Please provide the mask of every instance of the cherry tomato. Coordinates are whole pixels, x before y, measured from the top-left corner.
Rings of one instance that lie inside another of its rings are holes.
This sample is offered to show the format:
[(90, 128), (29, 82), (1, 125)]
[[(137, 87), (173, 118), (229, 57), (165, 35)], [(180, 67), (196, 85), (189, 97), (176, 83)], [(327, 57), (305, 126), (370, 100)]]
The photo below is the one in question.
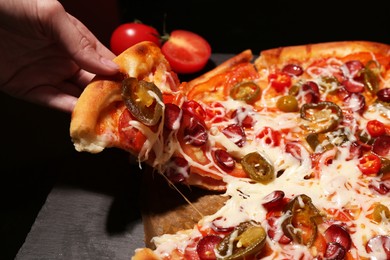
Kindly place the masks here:
[(371, 137), (375, 138), (380, 136), (386, 133), (385, 125), (383, 123), (377, 120), (370, 120), (369, 122), (368, 120), (367, 127), (366, 125), (367, 130)]
[(276, 72), (278, 73), (273, 73), (268, 76), (268, 79), (271, 84), (271, 85), (277, 92), (281, 92), (285, 90), (286, 88), (290, 87), (291, 83), (291, 75), (284, 72)]
[(374, 175), (378, 173), (381, 167), (381, 162), (380, 158), (376, 155), (372, 153), (367, 153), (369, 154), (364, 155), (359, 161), (358, 167), (364, 175)]
[(211, 48), (209, 43), (201, 36), (192, 32), (184, 30), (175, 30), (171, 32), (167, 41), (163, 43), (162, 47), (162, 51), (166, 58), (169, 62), (173, 71), (183, 74), (188, 74), (197, 72), (204, 68), (209, 59), (211, 55)]
[(137, 22), (133, 22), (129, 23), (125, 23), (118, 26), (113, 32), (110, 39), (110, 49), (114, 54), (118, 55), (128, 48), (140, 42), (145, 41), (150, 41), (155, 43), (159, 46), (161, 46), (160, 35), (158, 31), (155, 28), (148, 25)]

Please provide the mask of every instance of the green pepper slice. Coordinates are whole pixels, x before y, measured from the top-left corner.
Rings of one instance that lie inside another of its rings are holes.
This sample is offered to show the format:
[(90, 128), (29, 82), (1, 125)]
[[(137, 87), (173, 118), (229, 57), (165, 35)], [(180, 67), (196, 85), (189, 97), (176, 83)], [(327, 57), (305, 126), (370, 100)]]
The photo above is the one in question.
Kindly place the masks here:
[[(218, 255), (217, 259), (230, 260), (234, 260), (243, 259), (257, 253), (261, 251), (265, 244), (266, 240), (266, 232), (264, 228), (259, 225), (248, 222), (244, 222), (239, 225), (218, 244), (216, 248)], [(229, 251), (231, 245), (233, 246), (231, 255), (227, 255)]]
[(337, 128), (338, 124), (342, 120), (343, 116), (342, 110), (339, 106), (332, 102), (326, 101), (316, 103), (309, 103), (302, 105), (300, 111), (300, 115), (302, 119), (309, 121), (308, 124), (303, 125), (308, 130), (312, 132), (319, 133), (323, 133), (331, 131)]
[(240, 100), (250, 104), (260, 99), (261, 95), (261, 90), (259, 86), (255, 83), (251, 81), (247, 81), (249, 82), (244, 82), (236, 84), (230, 91), (230, 96), (235, 100)]
[(372, 93), (374, 94), (378, 91), (379, 87), (380, 64), (376, 61), (372, 60), (370, 60), (366, 65), (363, 71), (364, 79), (364, 84), (367, 89)]
[(123, 80), (122, 83), (122, 98), (124, 101), (126, 106), (133, 116), (137, 119), (142, 123), (148, 126), (156, 125), (162, 116), (163, 111), (162, 98), (162, 93), (154, 83), (149, 82), (142, 80), (138, 80), (135, 78), (131, 77)]
[(321, 216), (320, 212), (312, 203), (311, 198), (304, 194), (302, 194), (297, 196), (286, 205), (283, 212), (290, 215), (282, 223), (282, 228), (285, 235), (295, 242), (301, 244), (305, 245), (309, 247), (312, 246), (317, 236), (318, 229), (317, 225), (321, 220)]
[(253, 152), (246, 155), (241, 159), (241, 163), (244, 171), (250, 176), (250, 178), (256, 181), (261, 183), (266, 184), (273, 180), (275, 178), (274, 169), (272, 165), (264, 158), (257, 152)]
[(337, 89), (340, 84), (339, 80), (336, 77), (332, 76), (322, 76), (321, 79), (319, 86), (321, 92), (328, 92), (331, 94), (335, 94)]
[(306, 140), (309, 145), (313, 151), (315, 151), (317, 146), (320, 144), (319, 137), (317, 133), (311, 133), (306, 136)]
[[(335, 144), (330, 141), (336, 139), (336, 138), (337, 137), (329, 139), (330, 138), (325, 135), (327, 134), (320, 133), (322, 134), (314, 133), (309, 133), (305, 138), (307, 142), (311, 148), (314, 152), (320, 151), (325, 151), (330, 150), (334, 148)], [(327, 140), (328, 138), (329, 142), (323, 143), (326, 138)], [(338, 140), (343, 141), (341, 140), (340, 140), (339, 136), (337, 136)], [(337, 134), (339, 133), (334, 133)]]
[(388, 207), (380, 203), (377, 203), (374, 208), (373, 213), (373, 220), (377, 222), (378, 223), (382, 223), (380, 222), (385, 221), (389, 219), (390, 219), (390, 211)]

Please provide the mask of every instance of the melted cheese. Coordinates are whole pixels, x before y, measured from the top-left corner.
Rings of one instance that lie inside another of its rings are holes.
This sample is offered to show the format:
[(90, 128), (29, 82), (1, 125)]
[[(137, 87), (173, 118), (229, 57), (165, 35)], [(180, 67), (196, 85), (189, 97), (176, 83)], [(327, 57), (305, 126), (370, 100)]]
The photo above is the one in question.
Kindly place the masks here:
[[(212, 126), (209, 130), (208, 148), (205, 155), (207, 163), (203, 164), (187, 155), (183, 150), (176, 138), (175, 131), (171, 134), (168, 144), (162, 140), (162, 125), (157, 133), (151, 132), (135, 122), (131, 122), (133, 126), (141, 130), (149, 139), (144, 148), (142, 158), (147, 158), (147, 155), (152, 149), (156, 155), (156, 166), (164, 164), (174, 152), (180, 153), (191, 165), (219, 176), (228, 184), (224, 196), (231, 198), (215, 214), (203, 217), (198, 224), (200, 229), (206, 230), (212, 227), (212, 222), (219, 217), (218, 225), (222, 227), (232, 227), (246, 221), (255, 221), (261, 223), (263, 227), (269, 228), (266, 217), (267, 210), (262, 206), (265, 196), (276, 190), (282, 190), (287, 198), (293, 198), (301, 194), (305, 194), (311, 198), (313, 205), (325, 215), (330, 208), (337, 211), (350, 210), (353, 220), (343, 223), (349, 226), (352, 242), (356, 249), (352, 249), (352, 255), (363, 257), (376, 257), (384, 260), (385, 252), (374, 252), (369, 255), (364, 248), (368, 239), (375, 235), (390, 235), (390, 221), (384, 215), (382, 223), (377, 223), (366, 217), (372, 213), (372, 205), (379, 202), (390, 209), (390, 201), (387, 197), (376, 194), (368, 188), (368, 179), (363, 176), (357, 166), (359, 162), (357, 158), (349, 158), (350, 145), (356, 140), (355, 136), (357, 128), (364, 129), (367, 122), (373, 119), (379, 119), (386, 124), (390, 125), (390, 110), (379, 103), (372, 106), (362, 115), (355, 112), (347, 128), (341, 133), (347, 136), (347, 140), (338, 139), (341, 132), (328, 133), (329, 140), (338, 148), (325, 151), (318, 160), (318, 178), (307, 178), (313, 171), (311, 153), (303, 144), (299, 134), (302, 130), (302, 120), (299, 113), (290, 113), (272, 112), (266, 108), (275, 106), (276, 99), (262, 99), (260, 103), (264, 110), (254, 111), (252, 107), (240, 101), (229, 99), (220, 102), (224, 108), (214, 108), (221, 113), (216, 113), (217, 117), (224, 116), (225, 111), (237, 111), (237, 118), (222, 122), (211, 118)], [(268, 184), (255, 183), (249, 179), (233, 177), (225, 173), (213, 160), (212, 155), (213, 148), (216, 144), (221, 145), (235, 158), (241, 158), (247, 154), (255, 151), (261, 154), (274, 167), (275, 172), (284, 172)], [(165, 235), (153, 238), (157, 248), (155, 252), (161, 257), (168, 256), (173, 249), (185, 250), (190, 240), (201, 236), (200, 230), (196, 229), (171, 235)], [(281, 245), (267, 237), (267, 243), (271, 248), (273, 252), (264, 259), (312, 259), (313, 252), (306, 246), (295, 244)], [(338, 87), (333, 83), (325, 83), (319, 74), (330, 76), (336, 71), (342, 63), (336, 59), (330, 59), (325, 67), (318, 68), (312, 67), (306, 71), (310, 78), (319, 84), (328, 86), (321, 93), (321, 99), (325, 100), (328, 95)], [(251, 129), (246, 129), (246, 141), (243, 147), (239, 147), (220, 130), (225, 126), (243, 119), (249, 115), (253, 118), (254, 124)], [(276, 130), (288, 129), (288, 133), (284, 135), (280, 145), (275, 146), (256, 137), (266, 126)], [(296, 142), (301, 151), (299, 155), (285, 152), (286, 145), (289, 141)], [(358, 110), (352, 108), (357, 105), (353, 100), (349, 105), (353, 112)], [(280, 226), (286, 215), (279, 219), (276, 225)], [(374, 182), (379, 181), (379, 177), (370, 177)], [(268, 85), (262, 94), (270, 90)], [(283, 235), (280, 231), (276, 238)], [(181, 173), (187, 177), (186, 172)]]

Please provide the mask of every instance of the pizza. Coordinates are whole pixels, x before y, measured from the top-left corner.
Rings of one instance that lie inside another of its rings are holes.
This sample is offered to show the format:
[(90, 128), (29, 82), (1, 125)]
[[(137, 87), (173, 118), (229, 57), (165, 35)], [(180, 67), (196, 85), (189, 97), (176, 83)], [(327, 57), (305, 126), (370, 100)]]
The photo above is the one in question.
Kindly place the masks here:
[(344, 41), (281, 47), (262, 51), (257, 57), (249, 50), (245, 50), (200, 76), (186, 82), (180, 82), (179, 78), (170, 68), (157, 46), (148, 42), (141, 43), (129, 49), (115, 59), (122, 71), (115, 77), (96, 77), (83, 91), (72, 115), (70, 134), (76, 150), (95, 153), (111, 146), (126, 151), (154, 169), (172, 185), (194, 187), (217, 192), (225, 200), (216, 210), (204, 216), (191, 227), (152, 237), (153, 247), (137, 249), (132, 259), (386, 259), (390, 258), (390, 45), (379, 43), (362, 41)]

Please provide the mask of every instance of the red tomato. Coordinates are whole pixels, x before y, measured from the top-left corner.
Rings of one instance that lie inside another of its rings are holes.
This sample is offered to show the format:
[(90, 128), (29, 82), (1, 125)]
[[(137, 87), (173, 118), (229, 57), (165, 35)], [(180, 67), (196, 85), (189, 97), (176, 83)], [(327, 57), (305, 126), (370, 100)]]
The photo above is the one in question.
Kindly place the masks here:
[(385, 125), (381, 122), (377, 120), (370, 120), (367, 124), (366, 128), (371, 137), (375, 138), (380, 136), (384, 134), (385, 134), (386, 130)]
[(155, 43), (159, 46), (161, 46), (160, 38), (160, 34), (155, 28), (148, 25), (137, 22), (130, 23), (125, 23), (118, 26), (113, 32), (110, 39), (110, 49), (114, 54), (118, 55), (128, 48), (140, 42), (145, 41), (150, 41)]
[(369, 154), (365, 154), (359, 161), (358, 167), (364, 175), (376, 175), (379, 171), (381, 167), (381, 162), (380, 158), (376, 155), (372, 153), (367, 153)]
[(266, 126), (257, 135), (256, 137), (263, 140), (265, 144), (273, 146), (279, 146), (280, 144), (281, 138), (282, 136), (280, 132), (271, 128)]
[(291, 85), (291, 76), (288, 74), (284, 72), (276, 72), (278, 73), (273, 73), (268, 76), (268, 79), (271, 84), (271, 85), (277, 92), (281, 92), (283, 91)]
[(181, 30), (172, 31), (168, 39), (162, 46), (162, 51), (166, 58), (169, 62), (173, 71), (183, 74), (188, 74), (192, 73), (197, 72), (204, 68), (211, 55), (211, 48), (208, 42), (204, 38), (199, 35), (189, 31)]

